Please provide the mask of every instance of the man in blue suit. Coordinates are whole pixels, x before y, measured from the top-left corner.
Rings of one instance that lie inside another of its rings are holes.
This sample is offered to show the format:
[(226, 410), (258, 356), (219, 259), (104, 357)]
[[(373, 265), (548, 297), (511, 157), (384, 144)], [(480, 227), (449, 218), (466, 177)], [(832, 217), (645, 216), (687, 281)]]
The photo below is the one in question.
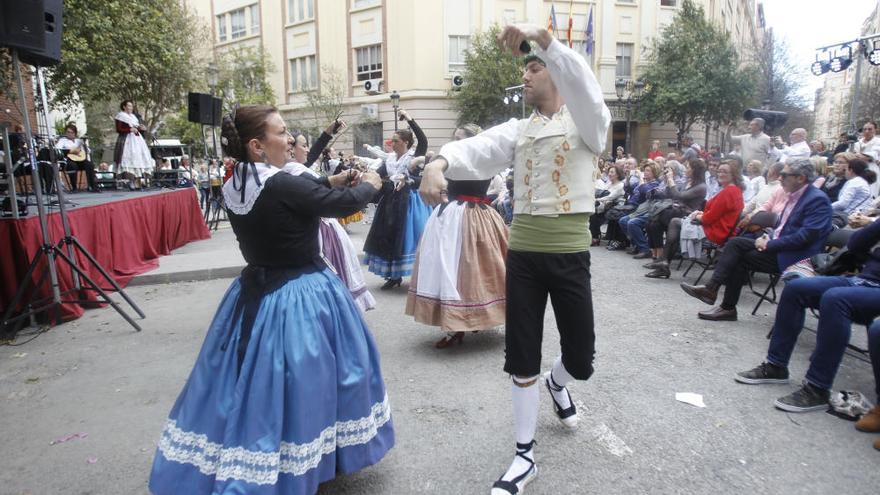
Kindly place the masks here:
[[(851, 335), (853, 322), (869, 325), (869, 348), (878, 396), (880, 400), (880, 320), (872, 322), (880, 313), (880, 221), (875, 221), (853, 233), (846, 246), (852, 255), (867, 259), (857, 276), (822, 276), (799, 278), (787, 284), (781, 295), (765, 361), (753, 369), (736, 373), (734, 378), (737, 382), (751, 385), (787, 383), (789, 379), (788, 365), (804, 323), (807, 308), (819, 309), (816, 342), (805, 377), (803, 386), (790, 394), (775, 400), (775, 406), (783, 411), (802, 412), (826, 409), (831, 389)], [(880, 405), (856, 423), (857, 430), (880, 433)], [(880, 451), (880, 439), (873, 445)]]
[(757, 271), (769, 273), (780, 273), (793, 264), (820, 252), (832, 228), (832, 208), (827, 195), (811, 185), (815, 177), (815, 168), (809, 160), (798, 160), (786, 166), (780, 174), (781, 185), (789, 195), (772, 236), (765, 235), (757, 239), (742, 237), (732, 238), (726, 243), (718, 260), (712, 277), (706, 285), (696, 286), (682, 283), (681, 287), (688, 294), (708, 304), (714, 305), (720, 287), (725, 284), (726, 290), (720, 307), (697, 314), (700, 319), (715, 321), (737, 321), (736, 307), (742, 288), (748, 281), (749, 271)]

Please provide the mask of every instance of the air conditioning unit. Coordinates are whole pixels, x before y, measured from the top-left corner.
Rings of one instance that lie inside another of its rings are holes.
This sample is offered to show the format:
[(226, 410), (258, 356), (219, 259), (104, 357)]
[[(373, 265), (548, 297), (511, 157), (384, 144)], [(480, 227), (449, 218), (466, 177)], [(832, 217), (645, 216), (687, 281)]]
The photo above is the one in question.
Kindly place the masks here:
[(370, 79), (364, 82), (364, 89), (367, 94), (372, 95), (380, 94), (382, 91), (383, 82), (382, 79)]
[(464, 84), (464, 80), (463, 76), (459, 75), (455, 75), (452, 79), (452, 89), (455, 91), (460, 90)]
[(379, 104), (361, 104), (361, 113), (362, 117), (370, 119), (377, 120), (379, 116)]

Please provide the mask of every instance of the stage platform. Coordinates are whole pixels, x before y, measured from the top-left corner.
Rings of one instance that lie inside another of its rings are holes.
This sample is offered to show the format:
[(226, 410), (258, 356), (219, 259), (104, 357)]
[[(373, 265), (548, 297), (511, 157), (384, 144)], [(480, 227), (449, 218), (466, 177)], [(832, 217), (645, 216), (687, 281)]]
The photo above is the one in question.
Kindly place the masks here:
[[(101, 193), (82, 192), (65, 195), (69, 202), (66, 207), (72, 235), (88, 250), (118, 283), (124, 287), (133, 277), (158, 267), (158, 258), (190, 242), (210, 237), (199, 206), (198, 193), (193, 187), (174, 190), (120, 191), (105, 190)], [(0, 219), (0, 314), (7, 308), (21, 284), (33, 257), (39, 251), (42, 241), (36, 206), (29, 206), (28, 215), (17, 220), (6, 218)], [(51, 241), (56, 244), (63, 236), (63, 229), (57, 207), (50, 207), (48, 219)], [(71, 271), (64, 262), (59, 262), (58, 269), (61, 292), (69, 291), (73, 286)], [(83, 305), (67, 303), (62, 305), (62, 319), (66, 321), (80, 317), (84, 310)], [(81, 254), (77, 260), (103, 288), (109, 285)], [(81, 299), (96, 300), (95, 293), (81, 290), (79, 294), (69, 294), (62, 299)], [(45, 297), (51, 293), (47, 284), (43, 284), (40, 294)]]

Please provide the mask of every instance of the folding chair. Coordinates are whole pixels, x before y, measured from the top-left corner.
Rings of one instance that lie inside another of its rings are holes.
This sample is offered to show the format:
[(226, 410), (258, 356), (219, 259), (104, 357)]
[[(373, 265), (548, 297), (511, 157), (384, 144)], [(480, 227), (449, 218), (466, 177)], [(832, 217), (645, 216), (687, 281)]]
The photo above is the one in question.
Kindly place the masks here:
[[(776, 304), (777, 300), (777, 294), (776, 287), (781, 277), (781, 273), (777, 272), (773, 273), (769, 272), (751, 271), (749, 275), (748, 281), (751, 292), (759, 297), (758, 302), (751, 313), (754, 316), (761, 305), (765, 301)], [(767, 287), (765, 288), (763, 292), (759, 292), (754, 288), (752, 280), (754, 273), (764, 273), (768, 275), (769, 279)], [(772, 293), (772, 297), (768, 297), (768, 293)]]

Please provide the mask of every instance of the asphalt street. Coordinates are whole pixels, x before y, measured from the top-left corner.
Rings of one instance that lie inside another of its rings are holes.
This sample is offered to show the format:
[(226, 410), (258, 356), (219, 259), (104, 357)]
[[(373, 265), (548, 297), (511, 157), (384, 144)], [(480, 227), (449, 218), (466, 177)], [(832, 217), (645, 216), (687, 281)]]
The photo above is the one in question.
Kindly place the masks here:
[[(756, 298), (747, 294), (740, 303), (740, 322), (702, 323), (695, 313), (708, 307), (680, 291), (681, 271), (668, 280), (644, 279), (640, 261), (600, 248), (593, 251), (592, 266), (597, 343), (594, 378), (570, 387), (582, 419), (576, 431), (567, 430), (555, 420), (547, 392), (542, 390), (536, 452), (539, 473), (526, 494), (629, 494), (776, 493), (781, 494), (878, 493), (880, 454), (870, 446), (876, 436), (857, 432), (851, 423), (822, 412), (792, 414), (774, 410), (773, 400), (792, 391), (803, 377), (816, 337), (804, 331), (791, 363), (792, 385), (745, 386), (733, 382), (734, 372), (756, 366), (763, 358), (775, 306), (765, 304), (755, 317), (748, 314)], [(0, 494), (144, 494), (154, 452), (165, 418), (189, 373), (215, 309), (231, 279), (130, 287), (129, 293), (149, 315), (137, 334), (110, 308), (90, 310), (81, 319), (57, 327), (20, 347), (0, 346), (0, 421), (3, 468), (0, 472)], [(367, 275), (379, 307), (366, 316), (379, 348), (397, 436), (396, 446), (380, 464), (323, 485), (320, 494), (485, 494), (510, 463), (513, 450), (510, 380), (503, 372), (503, 328), (466, 336), (462, 345), (440, 351), (432, 346), (442, 333), (404, 316), (406, 286), (387, 292), (378, 290), (383, 280)], [(872, 394), (874, 386), (869, 363), (846, 356), (834, 387)], [(542, 362), (547, 369), (558, 354), (558, 338), (551, 308), (547, 308)], [(677, 392), (701, 393), (707, 407), (700, 408), (674, 400)], [(865, 327), (855, 326), (852, 341), (864, 344)]]

